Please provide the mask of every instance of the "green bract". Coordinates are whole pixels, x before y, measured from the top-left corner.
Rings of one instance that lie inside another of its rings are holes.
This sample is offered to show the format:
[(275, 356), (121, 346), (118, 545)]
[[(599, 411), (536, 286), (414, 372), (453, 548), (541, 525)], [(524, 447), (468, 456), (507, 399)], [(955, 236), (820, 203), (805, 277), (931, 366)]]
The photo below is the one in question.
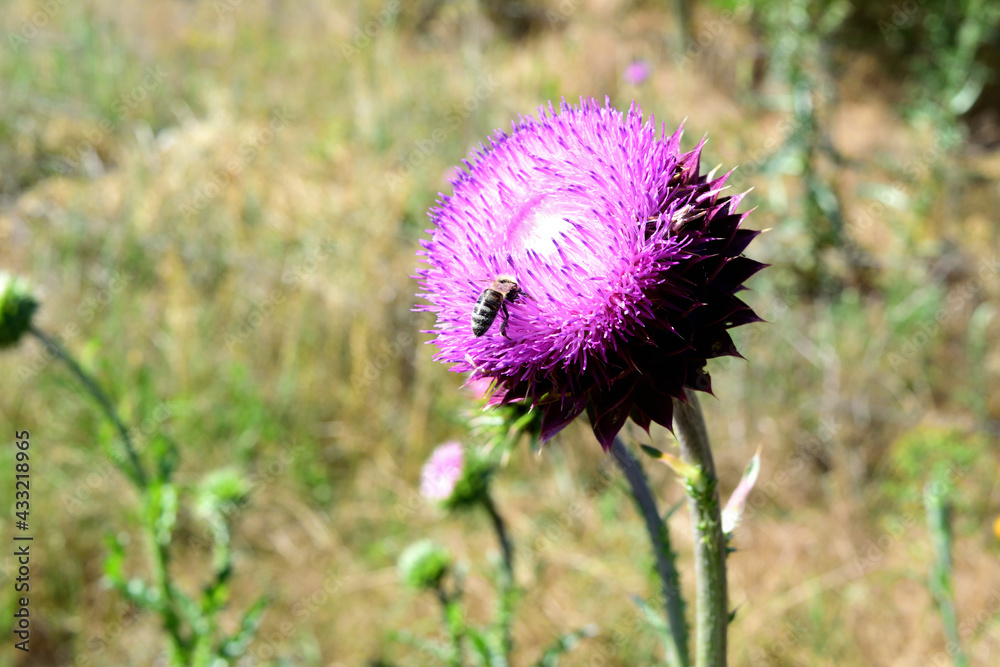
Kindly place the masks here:
[(4, 348), (14, 346), (25, 332), (29, 330), (32, 317), (38, 307), (38, 302), (33, 298), (27, 285), (24, 281), (0, 272), (0, 348)]
[(430, 540), (422, 540), (411, 545), (400, 555), (397, 565), (400, 577), (407, 585), (417, 589), (432, 589), (437, 587), (451, 565), (451, 556), (446, 548)]
[(461, 474), (449, 496), (441, 502), (441, 506), (450, 510), (466, 509), (477, 505), (486, 500), (488, 496), (490, 479), (493, 472), (493, 467), (489, 462), (467, 452), (464, 465)]

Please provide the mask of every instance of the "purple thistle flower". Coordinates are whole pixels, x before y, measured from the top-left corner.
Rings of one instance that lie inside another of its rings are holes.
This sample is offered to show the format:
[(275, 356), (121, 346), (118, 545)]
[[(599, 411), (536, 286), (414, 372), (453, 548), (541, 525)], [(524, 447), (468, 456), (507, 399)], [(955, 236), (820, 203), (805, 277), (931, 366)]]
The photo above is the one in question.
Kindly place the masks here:
[(421, 482), (421, 495), (431, 501), (443, 501), (450, 497), (463, 472), (464, 454), (462, 446), (459, 442), (448, 442), (437, 447), (422, 469)]
[[(745, 280), (765, 266), (740, 254), (759, 232), (739, 228), (746, 214), (735, 212), (743, 195), (722, 196), (727, 176), (699, 175), (702, 142), (687, 154), (680, 151), (681, 129), (668, 136), (634, 104), (626, 114), (592, 99), (583, 99), (578, 107), (563, 102), (558, 115), (550, 104), (538, 117), (521, 117), (510, 134), (498, 131), (488, 145), (474, 152), (456, 178), (452, 197), (442, 195), (430, 213), (434, 226), (419, 253), (427, 265), (417, 270), (423, 297), (431, 302), (417, 307), (436, 314), (436, 360), (458, 364), (452, 370), (494, 380), (493, 405), (524, 401), (541, 411), (541, 438), (545, 441), (586, 410), (597, 438), (606, 450), (629, 416), (647, 431), (652, 421), (671, 428), (674, 397), (683, 400), (685, 387), (712, 392), (705, 360), (725, 355), (739, 356), (727, 330), (761, 319), (736, 296)], [(500, 276), (512, 276), (521, 292), (515, 301), (504, 304), (510, 317), (504, 332), (498, 322), (477, 338), (470, 326), (473, 307), (481, 293)]]
[(623, 73), (624, 80), (629, 84), (638, 86), (645, 82), (652, 73), (652, 68), (649, 62), (643, 59), (639, 59), (631, 62), (625, 69)]

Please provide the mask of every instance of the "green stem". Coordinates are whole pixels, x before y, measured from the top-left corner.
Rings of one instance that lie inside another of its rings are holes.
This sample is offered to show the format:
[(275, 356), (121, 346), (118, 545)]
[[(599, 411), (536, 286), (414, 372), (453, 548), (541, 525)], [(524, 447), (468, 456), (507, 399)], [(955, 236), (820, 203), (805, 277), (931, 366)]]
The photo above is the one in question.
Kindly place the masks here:
[(726, 545), (722, 528), (717, 479), (706, 426), (698, 400), (692, 391), (686, 390), (686, 401), (674, 400), (674, 431), (680, 446), (681, 459), (698, 468), (700, 473), (697, 481), (686, 485), (694, 535), (694, 552), (697, 583), (697, 625), (696, 656), (698, 667), (724, 667), (727, 657), (727, 627), (729, 619), (726, 574)]
[(454, 599), (449, 597), (440, 582), (434, 590), (441, 604), (445, 623), (452, 644), (451, 667), (461, 667), (464, 663), (464, 654), (462, 643), (464, 633), (463, 629), (464, 625), (460, 616), (460, 612)]
[(942, 481), (929, 483), (925, 488), (924, 497), (929, 531), (931, 535), (935, 558), (930, 578), (930, 589), (941, 616), (949, 650), (953, 651), (953, 658), (955, 667), (965, 667), (970, 663), (962, 647), (960, 633), (958, 627), (957, 612), (954, 598), (953, 563), (951, 555), (952, 537), (949, 515), (950, 510), (946, 495), (946, 484)]
[(491, 496), (487, 493), (483, 499), (483, 503), (490, 517), (500, 545), (503, 561), (503, 565), (501, 569), (499, 591), (499, 611), (497, 621), (501, 629), (502, 650), (505, 657), (509, 658), (513, 644), (511, 633), (514, 579), (513, 570), (513, 552), (504, 522), (495, 505)]
[(66, 364), (100, 405), (108, 419), (114, 424), (122, 438), (136, 484), (142, 489), (146, 489), (148, 482), (145, 472), (140, 462), (127, 427), (120, 418), (113, 404), (97, 383), (55, 339), (49, 336), (44, 332), (32, 325), (29, 329), (30, 333), (40, 340), (51, 353)]
[(667, 643), (667, 663), (673, 666), (686, 667), (690, 664), (687, 639), (687, 627), (684, 615), (684, 607), (680, 589), (679, 577), (675, 564), (675, 557), (672, 551), (668, 528), (661, 518), (653, 495), (640, 463), (628, 450), (620, 438), (615, 437), (610, 451), (613, 459), (626, 476), (639, 512), (643, 518), (651, 541), (662, 589), (668, 626), (672, 641)]
[(504, 568), (512, 580), (513, 578), (513, 553), (506, 529), (505, 523), (497, 510), (491, 496), (487, 494), (483, 502), (486, 509), (489, 514), (498, 538), (502, 553)]
[(153, 562), (153, 576), (155, 585), (159, 592), (160, 611), (164, 626), (170, 638), (171, 644), (171, 664), (177, 667), (188, 664), (190, 655), (190, 649), (189, 642), (183, 637), (181, 620), (177, 610), (177, 604), (170, 581), (169, 570), (169, 552), (167, 547), (161, 543), (155, 525), (154, 517), (148, 517), (146, 526)]

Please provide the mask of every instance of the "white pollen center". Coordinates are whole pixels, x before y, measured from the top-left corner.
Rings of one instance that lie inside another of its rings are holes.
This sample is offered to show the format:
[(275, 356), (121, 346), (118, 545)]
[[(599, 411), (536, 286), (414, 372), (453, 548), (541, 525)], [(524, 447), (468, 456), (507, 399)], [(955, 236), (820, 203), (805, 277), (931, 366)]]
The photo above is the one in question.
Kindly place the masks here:
[(556, 265), (564, 262), (575, 264), (591, 276), (596, 276), (607, 270), (603, 256), (609, 249), (609, 231), (598, 222), (588, 202), (574, 193), (558, 192), (537, 195), (525, 202), (512, 218), (507, 228), (506, 244), (512, 257), (521, 262), (531, 262), (528, 251), (532, 252), (551, 264)]

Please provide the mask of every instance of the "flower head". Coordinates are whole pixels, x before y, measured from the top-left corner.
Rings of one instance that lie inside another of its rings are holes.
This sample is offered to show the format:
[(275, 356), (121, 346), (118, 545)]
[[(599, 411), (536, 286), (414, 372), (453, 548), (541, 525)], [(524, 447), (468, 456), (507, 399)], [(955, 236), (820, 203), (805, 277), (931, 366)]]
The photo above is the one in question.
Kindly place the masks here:
[(408, 585), (416, 589), (432, 589), (437, 587), (451, 565), (451, 556), (446, 548), (428, 539), (417, 542), (409, 546), (400, 556), (397, 562), (397, 568), (401, 579)]
[(426, 499), (438, 502), (447, 509), (457, 509), (472, 506), (483, 500), (488, 492), (489, 480), (493, 469), (487, 462), (466, 454), (461, 444), (457, 442), (448, 442), (436, 448), (423, 467), (421, 478), (421, 493)]
[(628, 84), (635, 85), (640, 85), (646, 81), (652, 72), (652, 68), (649, 62), (643, 59), (639, 59), (631, 62), (625, 69), (623, 73), (623, 77)]
[(451, 494), (462, 474), (464, 454), (461, 444), (457, 442), (449, 442), (437, 447), (423, 467), (421, 479), (421, 494), (429, 500), (440, 501), (447, 499)]
[[(701, 143), (687, 154), (680, 151), (681, 131), (658, 133), (653, 118), (644, 120), (636, 104), (626, 113), (585, 98), (578, 107), (563, 102), (558, 115), (551, 106), (537, 118), (521, 117), (510, 134), (498, 132), (463, 164), (450, 197), (442, 196), (430, 213), (434, 224), (420, 254), (424, 263), (417, 275), (428, 303), (419, 308), (436, 313), (436, 359), (456, 364), (453, 370), (496, 381), (493, 404), (523, 401), (541, 412), (541, 438), (546, 440), (586, 410), (597, 438), (606, 449), (629, 416), (646, 429), (653, 421), (671, 428), (674, 397), (683, 401), (685, 387), (711, 391), (705, 360), (724, 355), (738, 355), (727, 330), (760, 319), (734, 294), (764, 265), (741, 255), (758, 232), (739, 228), (746, 215), (735, 212), (743, 195), (723, 196), (726, 178), (700, 174)], [(496, 317), (503, 322), (476, 337), (470, 323), (476, 299), (500, 276), (511, 277), (519, 287), (518, 299), (503, 304)]]
[(21, 337), (30, 327), (32, 318), (38, 306), (38, 302), (34, 298), (25, 282), (0, 271), (0, 349), (15, 345)]

